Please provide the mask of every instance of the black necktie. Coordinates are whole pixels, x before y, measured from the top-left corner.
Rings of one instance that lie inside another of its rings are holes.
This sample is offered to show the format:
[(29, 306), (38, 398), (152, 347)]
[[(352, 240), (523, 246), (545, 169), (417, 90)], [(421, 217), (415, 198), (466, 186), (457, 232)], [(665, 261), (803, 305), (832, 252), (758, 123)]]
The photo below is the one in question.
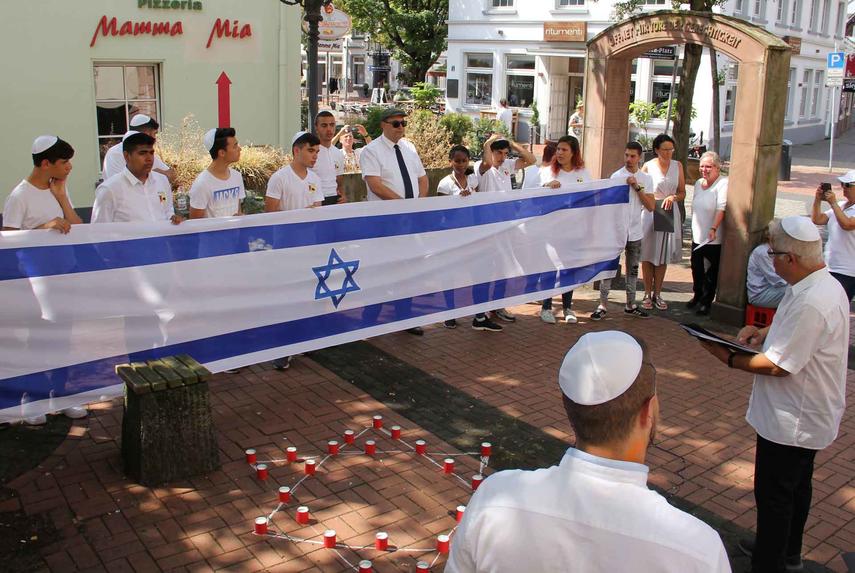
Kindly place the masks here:
[(395, 144), (394, 147), (398, 164), (400, 169), (404, 184), (405, 192), (405, 198), (414, 198), (414, 194), (411, 180), (399, 145)]

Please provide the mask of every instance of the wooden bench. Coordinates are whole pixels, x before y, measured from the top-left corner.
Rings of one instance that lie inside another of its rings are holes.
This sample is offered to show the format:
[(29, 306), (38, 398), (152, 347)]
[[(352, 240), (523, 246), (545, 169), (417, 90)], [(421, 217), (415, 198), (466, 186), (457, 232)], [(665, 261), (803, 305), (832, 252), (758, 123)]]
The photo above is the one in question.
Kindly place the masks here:
[(138, 362), (116, 366), (116, 373), (124, 383), (124, 404), (121, 449), (125, 474), (141, 485), (156, 486), (169, 482), (212, 472), (220, 468), (218, 445), (214, 432), (207, 380), (211, 374), (206, 368), (187, 355), (180, 355), (146, 362)]

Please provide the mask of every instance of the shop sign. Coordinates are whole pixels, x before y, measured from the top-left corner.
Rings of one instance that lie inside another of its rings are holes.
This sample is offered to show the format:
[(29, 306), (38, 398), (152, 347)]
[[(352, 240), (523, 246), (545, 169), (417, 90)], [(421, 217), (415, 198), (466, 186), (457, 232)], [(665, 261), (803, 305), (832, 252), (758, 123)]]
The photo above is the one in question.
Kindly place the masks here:
[(784, 36), (782, 39), (790, 46), (791, 50), (794, 55), (799, 55), (801, 51), (801, 47), (802, 41), (800, 37), (788, 36)]
[(241, 25), (238, 20), (220, 19), (218, 17), (212, 29), (205, 48), (210, 48), (212, 44), (215, 34), (218, 39), (223, 37), (235, 39), (241, 39), (253, 36), (250, 23)]
[(642, 55), (641, 57), (658, 60), (676, 60), (676, 46), (663, 46), (649, 50)]
[(159, 9), (184, 10), (201, 11), (203, 8), (201, 1), (185, 0), (138, 0), (138, 8)]
[(844, 78), (842, 91), (844, 92), (855, 93), (855, 78)]
[[(352, 27), (350, 16), (344, 12), (338, 9), (331, 3), (324, 6), (321, 15), (322, 19), (318, 25), (320, 40), (332, 40), (341, 39), (349, 33)], [(304, 20), (302, 25), (304, 32), (309, 33), (308, 22)]]
[[(90, 47), (94, 47), (99, 37), (150, 36), (168, 36), (172, 37), (183, 35), (183, 22), (179, 20), (174, 22), (170, 21), (155, 22), (149, 21), (125, 21), (120, 23), (116, 17), (109, 18), (105, 15), (100, 18), (90, 42)], [(206, 48), (210, 48), (215, 39), (227, 38), (232, 39), (242, 39), (252, 37), (252, 26), (247, 23), (241, 24), (238, 20), (234, 20), (217, 18), (213, 24), (207, 41)]]
[(587, 41), (587, 22), (570, 22), (562, 21), (554, 22), (544, 22), (544, 41), (577, 42), (583, 42)]
[(318, 50), (327, 52), (330, 51), (341, 51), (343, 47), (341, 40), (330, 41), (321, 39), (318, 42)]

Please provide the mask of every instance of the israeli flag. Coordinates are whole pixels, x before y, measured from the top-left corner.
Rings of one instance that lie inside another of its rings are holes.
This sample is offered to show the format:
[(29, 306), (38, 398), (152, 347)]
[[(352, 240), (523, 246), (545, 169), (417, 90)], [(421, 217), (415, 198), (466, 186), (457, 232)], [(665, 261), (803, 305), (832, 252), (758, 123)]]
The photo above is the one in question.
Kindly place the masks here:
[(0, 232), (0, 420), (13, 420), (121, 394), (123, 388), (113, 373), (116, 364), (187, 353), (215, 372), (553, 296), (591, 281), (614, 276), (628, 233), (628, 187), (623, 180), (603, 180), (555, 190), (543, 189), (409, 200), (357, 203), (242, 217), (188, 221), (180, 225), (123, 223), (75, 226), (67, 236), (48, 231)]

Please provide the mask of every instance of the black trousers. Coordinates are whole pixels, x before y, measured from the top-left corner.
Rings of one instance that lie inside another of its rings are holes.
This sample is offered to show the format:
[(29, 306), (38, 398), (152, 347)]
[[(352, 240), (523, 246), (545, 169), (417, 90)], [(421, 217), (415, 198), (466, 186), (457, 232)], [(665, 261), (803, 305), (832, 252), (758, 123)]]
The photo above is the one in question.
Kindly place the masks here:
[(756, 543), (752, 559), (752, 573), (778, 573), (785, 571), (785, 558), (801, 556), (803, 532), (811, 504), (814, 461), (817, 451), (798, 447), (781, 445), (767, 440), (758, 435), (756, 448), (754, 490), (757, 509), (757, 532)]
[[(721, 249), (721, 245), (707, 245), (695, 250), (699, 244), (692, 242), (691, 265), (694, 297), (700, 304), (710, 306), (715, 296), (717, 286)], [(709, 268), (706, 269), (705, 261), (709, 261)]]

